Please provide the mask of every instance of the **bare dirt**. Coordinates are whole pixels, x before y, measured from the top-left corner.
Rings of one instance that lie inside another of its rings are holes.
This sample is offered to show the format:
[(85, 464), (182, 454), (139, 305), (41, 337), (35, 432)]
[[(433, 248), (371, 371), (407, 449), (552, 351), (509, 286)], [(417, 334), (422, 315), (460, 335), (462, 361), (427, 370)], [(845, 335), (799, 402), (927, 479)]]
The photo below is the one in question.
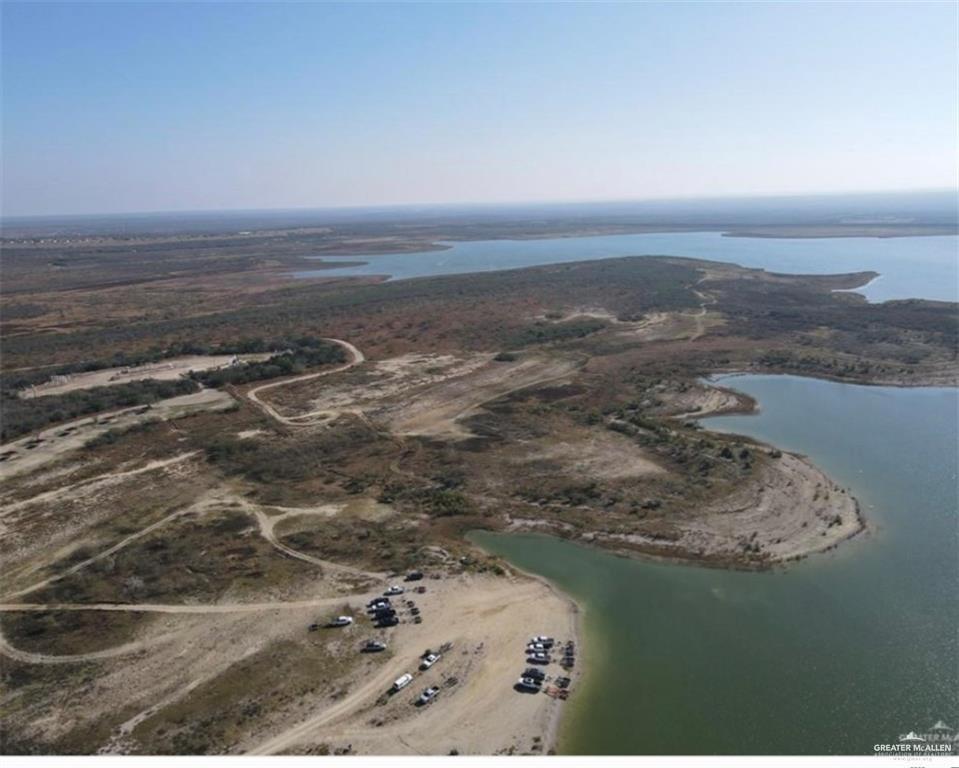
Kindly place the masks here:
[(173, 358), (139, 366), (105, 369), (67, 375), (27, 389), (21, 393), (21, 397), (28, 398), (63, 394), (67, 392), (96, 387), (118, 385), (146, 379), (161, 380), (174, 380), (185, 377), (190, 373), (219, 369), (236, 364), (265, 360), (274, 353), (231, 355), (196, 355)]
[(804, 457), (784, 452), (777, 459), (767, 465), (756, 480), (740, 487), (735, 493), (693, 517), (673, 521), (668, 538), (643, 536), (639, 534), (599, 534), (591, 537), (593, 541), (620, 542), (640, 547), (654, 547), (666, 555), (671, 550), (678, 556), (687, 558), (692, 554), (706, 561), (732, 562), (751, 552), (764, 565), (776, 565), (833, 549), (839, 544), (865, 530), (865, 523), (856, 500)]
[(81, 449), (90, 441), (112, 430), (123, 431), (151, 421), (165, 421), (184, 417), (198, 412), (224, 410), (232, 406), (236, 402), (228, 393), (213, 389), (203, 389), (195, 393), (162, 400), (149, 406), (142, 406), (122, 409), (58, 425), (34, 434), (0, 446), (0, 452), (8, 456), (0, 466), (0, 482), (19, 474), (34, 471), (58, 460), (70, 453)]
[(362, 363), (365, 359), (364, 354), (351, 343), (337, 339), (324, 339), (339, 344), (352, 356), (349, 362), (339, 367), (259, 385), (248, 390), (246, 394), (247, 398), (261, 408), (265, 413), (279, 422), (288, 426), (306, 426), (318, 420), (322, 420), (325, 415), (322, 411), (317, 411), (299, 414), (293, 417), (284, 416), (268, 402), (263, 400), (260, 395), (265, 392), (278, 388), (298, 384), (347, 370)]
[(578, 435), (570, 435), (571, 439), (559, 441), (543, 440), (528, 445), (524, 456), (515, 463), (529, 468), (541, 461), (555, 462), (561, 464), (571, 477), (581, 476), (614, 479), (622, 479), (664, 474), (665, 470), (633, 442), (613, 432), (607, 431), (584, 431)]
[(418, 392), (414, 400), (387, 407), (375, 415), (378, 419), (387, 421), (393, 431), (401, 435), (439, 437), (454, 439), (468, 437), (471, 433), (460, 422), (478, 411), (484, 404), (514, 392), (534, 386), (564, 380), (577, 369), (577, 361), (570, 359), (530, 356), (517, 362), (509, 363), (492, 362), (468, 376), (452, 378)]
[[(429, 584), (427, 594), (416, 598), (426, 617), (423, 624), (403, 628), (390, 637), (391, 658), (378, 673), (334, 706), (321, 711), (245, 750), (252, 754), (295, 753), (312, 745), (351, 746), (354, 754), (448, 754), (453, 748), (461, 754), (487, 754), (534, 751), (533, 736), (546, 733), (552, 716), (563, 704), (542, 694), (519, 694), (512, 687), (525, 665), (524, 647), (530, 637), (544, 633), (565, 640), (575, 636), (575, 617), (568, 602), (554, 594), (546, 584), (523, 578), (499, 579), (466, 577)], [(426, 648), (437, 649), (446, 643), (451, 646), (428, 672), (418, 671), (419, 658)], [(425, 687), (440, 686), (440, 693), (434, 702), (420, 709), (413, 703)], [(390, 698), (384, 696), (394, 680), (408, 671), (415, 679), (408, 687)], [(557, 676), (560, 667), (550, 664), (545, 671)]]

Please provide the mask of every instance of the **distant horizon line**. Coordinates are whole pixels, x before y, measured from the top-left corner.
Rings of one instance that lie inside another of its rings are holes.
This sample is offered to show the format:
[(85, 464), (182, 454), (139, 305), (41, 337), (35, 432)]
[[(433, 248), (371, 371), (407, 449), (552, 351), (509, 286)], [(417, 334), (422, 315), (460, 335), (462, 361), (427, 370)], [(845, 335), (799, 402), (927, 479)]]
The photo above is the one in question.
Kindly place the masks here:
[(959, 207), (959, 187), (922, 187), (904, 189), (855, 190), (824, 192), (766, 193), (738, 193), (726, 195), (684, 195), (642, 198), (544, 199), (497, 201), (475, 201), (355, 204), (252, 208), (193, 208), (63, 213), (0, 213), (0, 221), (126, 217), (148, 217), (181, 215), (276, 213), (346, 212), (430, 209), (511, 208), (526, 207), (650, 204), (661, 203), (782, 200), (932, 194), (954, 194)]

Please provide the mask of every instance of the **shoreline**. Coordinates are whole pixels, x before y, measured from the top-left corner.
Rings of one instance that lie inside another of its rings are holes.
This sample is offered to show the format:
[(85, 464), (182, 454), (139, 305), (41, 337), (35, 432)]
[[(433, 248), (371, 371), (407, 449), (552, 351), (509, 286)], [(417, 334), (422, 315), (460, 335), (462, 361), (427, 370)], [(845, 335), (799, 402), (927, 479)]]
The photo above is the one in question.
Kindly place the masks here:
[[(863, 226), (857, 231), (825, 231), (826, 227), (811, 227), (809, 232), (789, 230), (782, 232), (761, 232), (756, 229), (703, 227), (699, 226), (638, 225), (634, 227), (611, 227), (523, 234), (510, 234), (506, 236), (458, 237), (454, 235), (427, 240), (400, 242), (393, 248), (377, 251), (352, 249), (349, 244), (340, 244), (328, 250), (302, 258), (323, 263), (324, 257), (370, 259), (382, 256), (413, 255), (450, 250), (460, 243), (495, 242), (509, 241), (517, 242), (558, 239), (583, 239), (614, 236), (686, 234), (713, 234), (732, 239), (788, 240), (859, 239), (874, 239), (881, 240), (920, 237), (959, 237), (959, 230), (943, 231), (934, 227), (919, 227), (914, 231), (896, 232), (880, 227), (880, 231), (869, 231), (869, 226)], [(326, 262), (333, 267), (344, 267), (355, 266), (345, 262)]]
[[(683, 565), (745, 571), (765, 571), (783, 567), (838, 548), (841, 544), (871, 529), (858, 500), (806, 456), (765, 442), (742, 436), (770, 457), (762, 476), (714, 504), (694, 519), (677, 521), (677, 538), (666, 541), (640, 534), (613, 534), (590, 530), (573, 538), (568, 530), (544, 520), (513, 521), (504, 532), (541, 533), (588, 546), (593, 546), (615, 555)], [(677, 405), (685, 409), (679, 414), (664, 414), (673, 420), (704, 420), (712, 416), (757, 413), (761, 404), (748, 394), (701, 379), (699, 389), (688, 392)], [(703, 404), (694, 410), (684, 410), (696, 403)], [(729, 375), (750, 375), (745, 371)]]
[[(531, 695), (512, 689), (522, 668), (521, 652), (528, 638), (540, 632), (579, 643), (578, 605), (550, 582), (509, 565), (505, 575), (465, 574), (428, 583), (428, 592), (416, 598), (427, 620), (390, 634), (390, 656), (374, 673), (345, 683), (351, 691), (345, 699), (318, 709), (312, 717), (292, 719), (245, 742), (238, 751), (244, 754), (313, 754), (325, 744), (332, 752), (345, 748), (348, 754), (371, 755), (462, 755), (545, 754), (556, 745), (564, 702), (541, 692)], [(435, 705), (421, 708), (411, 707), (411, 700), (428, 681), (442, 689)], [(415, 679), (408, 691), (389, 698), (381, 694), (403, 672), (412, 672)], [(424, 647), (440, 649), (442, 659), (427, 672), (415, 671)], [(553, 675), (580, 676), (563, 672), (552, 666), (544, 670)], [(349, 603), (363, 604), (352, 598)]]
[[(848, 378), (825, 372), (799, 372), (781, 368), (771, 368), (756, 370), (744, 370), (738, 367), (727, 370), (715, 370), (701, 377), (702, 382), (717, 389), (722, 389), (736, 392), (730, 388), (721, 386), (711, 380), (721, 377), (725, 379), (746, 376), (786, 376), (827, 381), (855, 386), (872, 387), (884, 387), (904, 389), (930, 388), (935, 389), (959, 389), (959, 369), (943, 374), (941, 379), (935, 377), (931, 374), (925, 374), (926, 378), (914, 379), (864, 380)], [(726, 411), (711, 413), (695, 413), (697, 417), (704, 418), (715, 415), (728, 415), (736, 411)], [(752, 399), (742, 393), (738, 393), (741, 397)]]
[[(526, 578), (540, 583), (567, 606), (567, 616), (570, 626), (570, 634), (578, 651), (579, 667), (574, 667), (574, 671), (565, 671), (564, 675), (571, 679), (570, 692), (576, 692), (582, 687), (585, 674), (585, 657), (583, 631), (583, 619), (586, 609), (570, 595), (548, 578), (524, 569), (503, 558), (510, 569)], [(559, 743), (559, 733), (567, 708), (561, 705), (567, 703), (560, 700), (554, 700), (555, 705), (549, 717), (546, 731), (543, 737), (545, 754), (556, 753)], [(491, 554), (479, 545), (471, 542), (476, 547), (485, 554)], [(574, 688), (573, 683), (578, 683)]]

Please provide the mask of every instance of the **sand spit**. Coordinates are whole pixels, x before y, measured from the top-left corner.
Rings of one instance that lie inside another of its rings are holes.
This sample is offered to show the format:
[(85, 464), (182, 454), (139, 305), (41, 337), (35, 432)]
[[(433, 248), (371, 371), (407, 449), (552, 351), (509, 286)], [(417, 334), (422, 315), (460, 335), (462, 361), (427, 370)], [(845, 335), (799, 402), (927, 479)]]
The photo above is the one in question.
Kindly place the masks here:
[[(715, 566), (746, 569), (764, 569), (830, 550), (865, 530), (866, 523), (856, 499), (803, 456), (784, 452), (761, 471), (760, 476), (710, 508), (698, 511), (694, 517), (672, 519), (668, 531), (654, 534), (588, 531), (577, 536), (581, 541), (628, 554)], [(547, 519), (527, 518), (510, 518), (508, 528), (512, 532), (538, 532), (569, 538), (577, 533), (570, 526)]]
[[(857, 500), (802, 455), (783, 452), (779, 458), (772, 461), (756, 484), (725, 500), (722, 505), (709, 512), (701, 521), (702, 531), (708, 531), (714, 548), (742, 551), (748, 543), (754, 553), (767, 554), (771, 562), (782, 562), (829, 550), (864, 530), (865, 524)], [(694, 525), (689, 529), (692, 534), (699, 533)]]
[(684, 392), (671, 393), (663, 406), (663, 414), (676, 419), (695, 419), (723, 414), (742, 413), (752, 413), (758, 409), (756, 402), (749, 396), (731, 389), (703, 382), (692, 386)]
[(830, 550), (864, 530), (865, 522), (855, 498), (802, 456), (783, 452), (766, 467), (758, 478), (694, 518), (676, 520), (668, 538), (633, 534), (595, 534), (590, 537), (592, 541), (614, 547), (624, 544), (640, 552), (686, 560), (748, 568), (765, 568)]
[[(762, 569), (830, 550), (865, 530), (866, 524), (856, 499), (804, 456), (759, 443), (766, 454), (766, 461), (757, 475), (717, 502), (688, 516), (670, 519), (668, 528), (654, 533), (610, 533), (602, 531), (588, 531), (579, 535), (583, 541), (628, 553), (735, 568)], [(755, 400), (734, 390), (702, 382), (681, 393), (670, 394), (661, 407), (663, 414), (676, 419), (702, 418), (723, 413), (751, 413), (759, 408)], [(535, 518), (510, 518), (508, 530), (545, 532), (568, 538), (575, 533), (568, 527), (550, 520)]]

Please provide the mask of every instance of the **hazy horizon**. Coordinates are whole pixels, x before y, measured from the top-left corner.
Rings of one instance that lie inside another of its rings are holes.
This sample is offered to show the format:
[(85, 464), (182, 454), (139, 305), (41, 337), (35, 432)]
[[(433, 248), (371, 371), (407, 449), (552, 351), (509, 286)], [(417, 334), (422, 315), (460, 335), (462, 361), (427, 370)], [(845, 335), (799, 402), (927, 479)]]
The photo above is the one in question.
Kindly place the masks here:
[(8, 217), (463, 205), (467, 206), (775, 197), (956, 188), (957, 52), (954, 39), (959, 13), (955, 4), (643, 4), (639, 5), (49, 4), (7, 2), (2, 5), (3, 134), (2, 214)]
[(864, 200), (890, 198), (905, 199), (927, 195), (948, 197), (959, 205), (959, 189), (949, 187), (926, 188), (859, 190), (847, 190), (823, 192), (750, 194), (706, 195), (679, 195), (666, 197), (602, 199), (542, 199), (487, 201), (460, 200), (446, 201), (417, 201), (402, 203), (377, 203), (342, 205), (272, 207), (194, 208), (141, 210), (104, 210), (84, 212), (56, 212), (0, 215), (1, 220), (100, 218), (138, 216), (186, 216), (211, 214), (300, 213), (403, 211), (511, 209), (536, 208), (583, 208), (607, 206), (679, 205), (686, 204), (700, 205), (756, 202), (819, 201)]

